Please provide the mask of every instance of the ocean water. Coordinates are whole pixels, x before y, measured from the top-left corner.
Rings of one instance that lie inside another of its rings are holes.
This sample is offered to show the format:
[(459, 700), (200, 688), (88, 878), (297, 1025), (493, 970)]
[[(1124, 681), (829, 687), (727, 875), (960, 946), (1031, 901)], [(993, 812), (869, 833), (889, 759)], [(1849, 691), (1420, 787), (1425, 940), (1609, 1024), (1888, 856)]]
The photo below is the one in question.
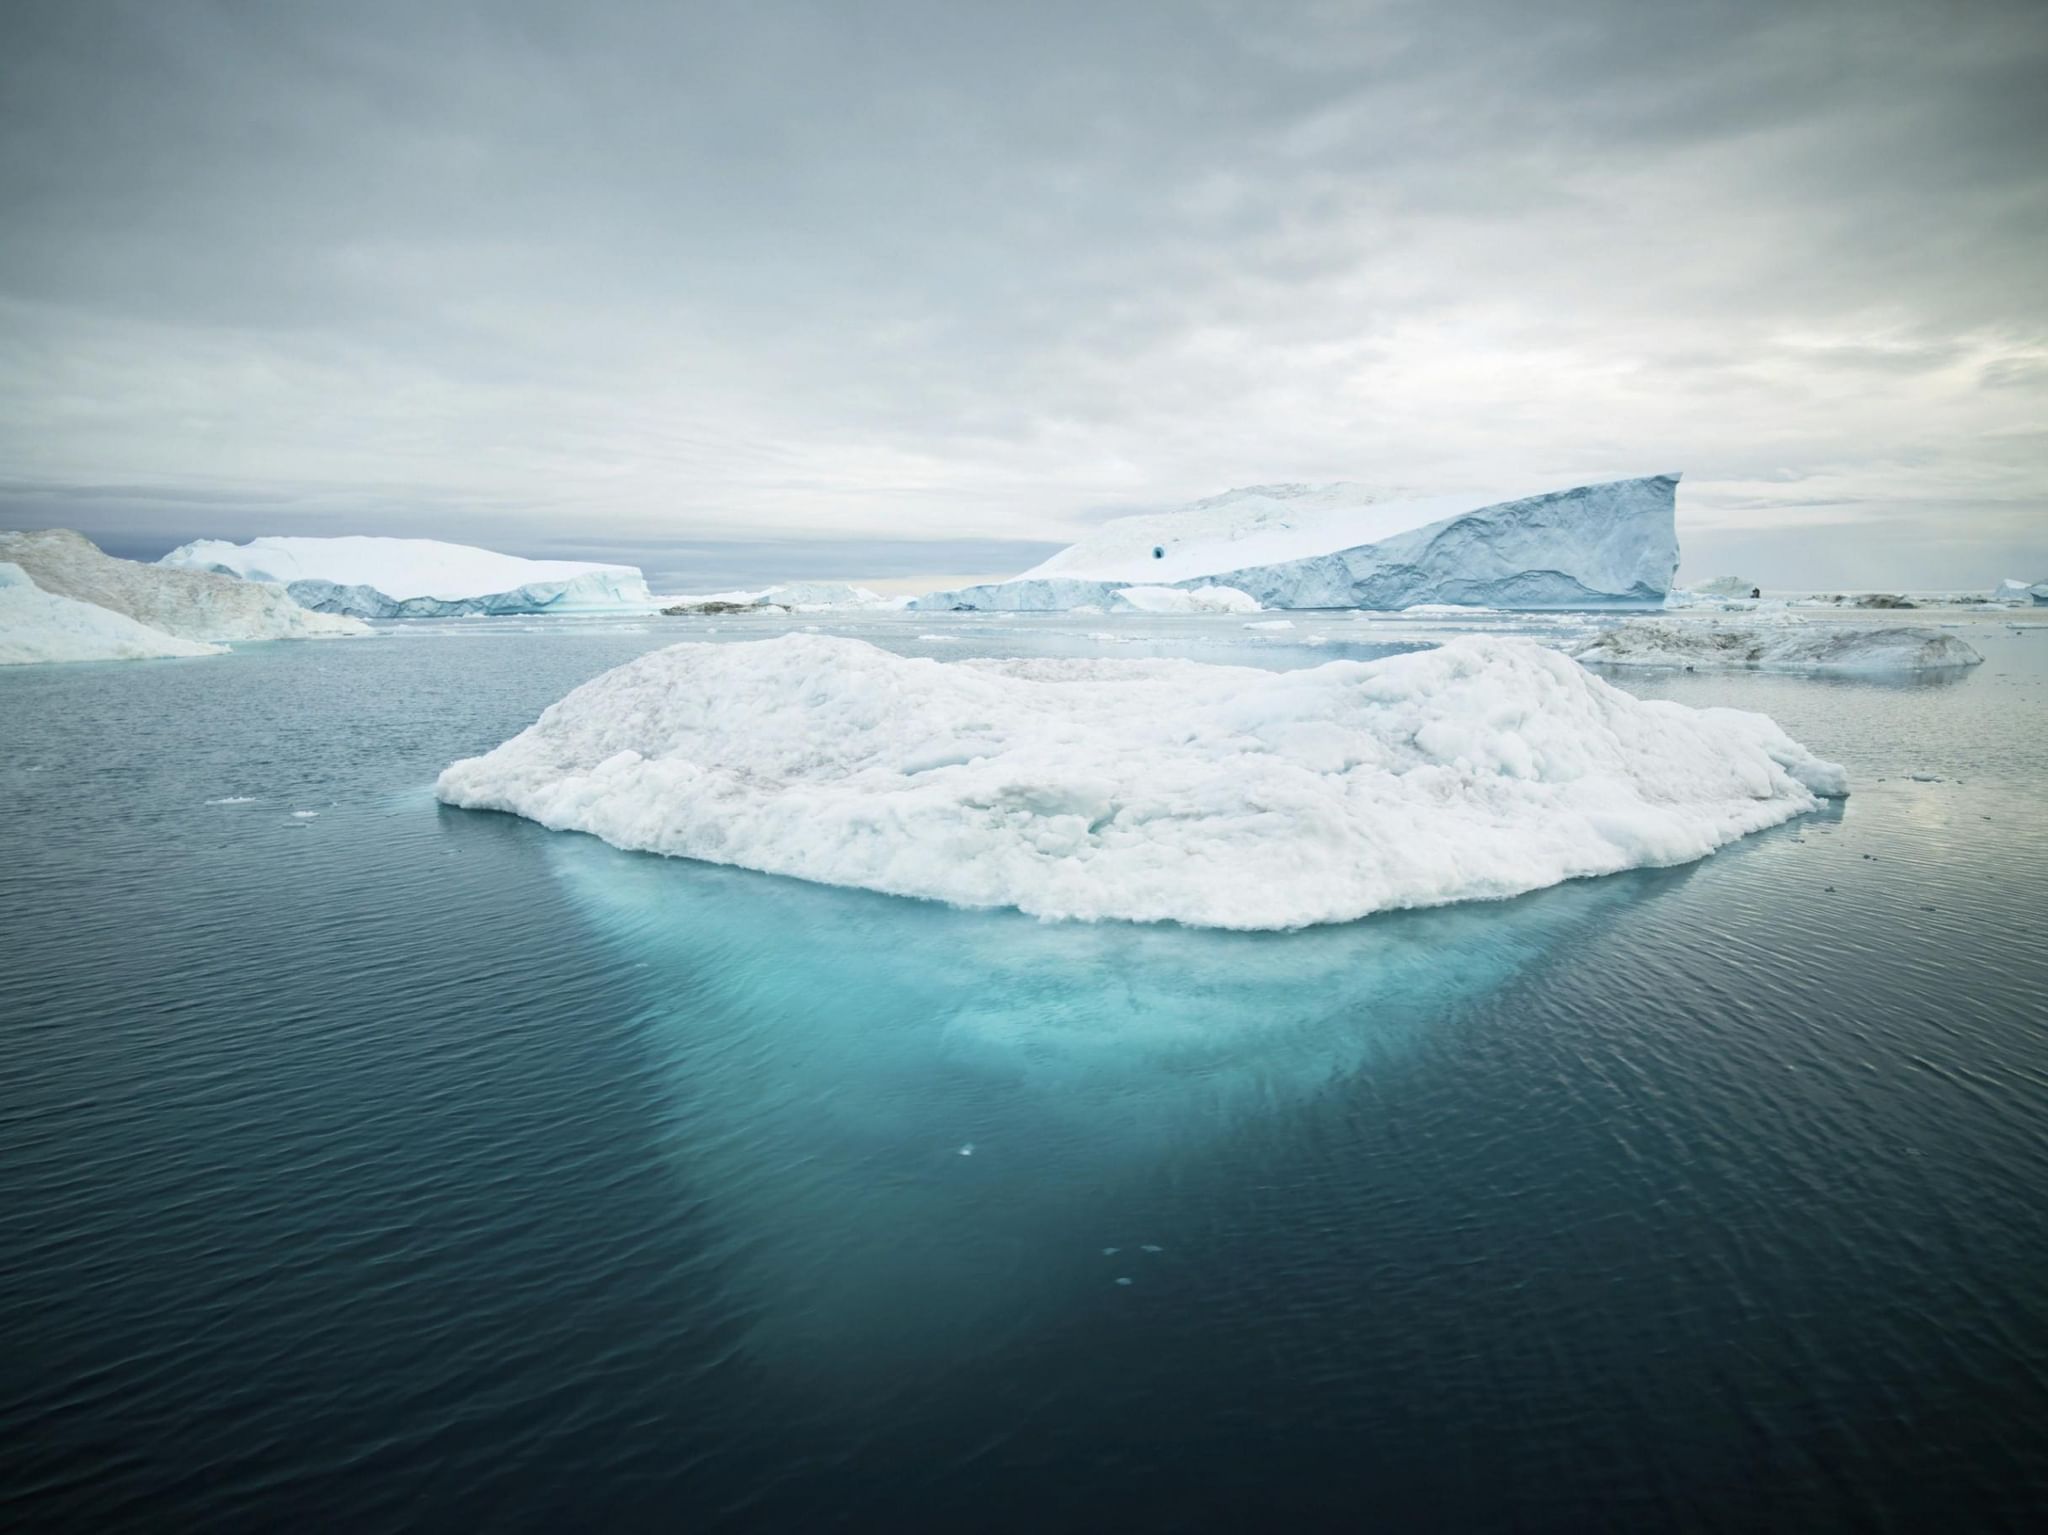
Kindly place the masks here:
[[(372, 642), (248, 647), (223, 660), (9, 670), (0, 689), (0, 1517), (12, 1528), (986, 1529), (2030, 1528), (2048, 1493), (2048, 632), (1967, 620), (1985, 666), (1917, 684), (1703, 673), (1622, 674), (1636, 692), (1762, 709), (1855, 776), (1851, 800), (1688, 866), (1576, 883), (1527, 897), (1282, 935), (1037, 923), (640, 855), (432, 801), (435, 772), (506, 737), (579, 680), (674, 637), (751, 638), (781, 626), (748, 620), (415, 624)], [(921, 654), (1186, 654), (1282, 667), (1400, 647), (1431, 628), (1318, 616), (1276, 633), (1236, 622), (911, 616), (816, 622)]]

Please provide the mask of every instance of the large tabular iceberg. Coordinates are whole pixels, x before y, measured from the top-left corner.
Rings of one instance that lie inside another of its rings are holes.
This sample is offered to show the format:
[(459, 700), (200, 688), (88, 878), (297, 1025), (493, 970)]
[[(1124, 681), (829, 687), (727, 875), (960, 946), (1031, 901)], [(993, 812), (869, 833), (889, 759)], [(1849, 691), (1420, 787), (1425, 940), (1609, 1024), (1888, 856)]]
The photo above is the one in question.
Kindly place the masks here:
[(220, 540), (200, 540), (171, 551), (161, 564), (284, 584), (294, 599), (307, 608), (368, 618), (450, 617), (463, 615), (651, 611), (656, 607), (638, 567), (584, 562), (532, 560), (478, 548), (426, 539), (346, 536), (338, 537), (261, 537), (239, 545)]
[(1383, 501), (1357, 485), (1271, 486), (1235, 491), (1172, 513), (1117, 519), (1015, 580), (929, 594), (912, 605), (924, 609), (1063, 610), (1085, 605), (1106, 606), (1115, 590), (1136, 585), (1188, 587), (1212, 583), (1244, 591), (1264, 607), (1400, 609), (1429, 602), (1525, 609), (1661, 605), (1678, 565), (1675, 513), (1676, 474), (1598, 484), (1513, 499), (1466, 495)]
[(1011, 906), (1048, 918), (1162, 920), (1239, 929), (1287, 929), (1391, 909), (1509, 896), (1575, 877), (1690, 860), (1846, 792), (1846, 777), (1757, 714), (1634, 699), (1563, 656), (1528, 642), (1466, 637), (1437, 650), (1283, 673), (1174, 660), (910, 660), (851, 639), (800, 634), (747, 644), (681, 644), (648, 654), (578, 687), (512, 740), (443, 771), (436, 792), (452, 806), (506, 811), (638, 849), (969, 906)]
[(372, 632), (356, 618), (306, 610), (275, 584), (239, 580), (223, 575), (138, 562), (107, 555), (82, 535), (66, 530), (0, 534), (0, 559), (20, 565), (41, 589), (107, 609), (182, 639), (218, 642), (342, 637)]
[(40, 589), (18, 563), (0, 562), (0, 665), (209, 656), (223, 653), (222, 647), (174, 636), (139, 622), (123, 613)]
[(1822, 621), (1731, 624), (1690, 620), (1634, 620), (1603, 633), (1575, 652), (1588, 665), (1737, 668), (1879, 672), (1940, 670), (1980, 664), (1982, 656), (1958, 636), (1934, 628), (1899, 625), (1852, 625)]

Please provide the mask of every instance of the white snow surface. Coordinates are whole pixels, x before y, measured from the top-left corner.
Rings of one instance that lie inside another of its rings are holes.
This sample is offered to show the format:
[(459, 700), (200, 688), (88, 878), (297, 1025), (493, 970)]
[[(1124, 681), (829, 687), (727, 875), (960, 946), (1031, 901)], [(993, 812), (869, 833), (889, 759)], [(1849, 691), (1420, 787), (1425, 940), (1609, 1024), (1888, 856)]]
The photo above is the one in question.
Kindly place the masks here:
[(1204, 585), (1185, 589), (1168, 587), (1142, 586), (1122, 588), (1111, 593), (1111, 611), (1134, 611), (1152, 614), (1249, 613), (1262, 611), (1260, 603), (1247, 593), (1226, 586)]
[(1282, 563), (1381, 540), (1484, 507), (1517, 499), (1517, 493), (1482, 492), (1425, 496), (1345, 482), (1325, 484), (1275, 484), (1236, 489), (1171, 511), (1117, 518), (1018, 577), (1177, 581), (1247, 567)]
[(1782, 619), (1769, 623), (1735, 623), (1694, 620), (1633, 620), (1606, 631), (1575, 651), (1578, 660), (1598, 665), (1782, 669), (1883, 672), (1938, 670), (1979, 664), (1983, 657), (1957, 635), (1927, 626), (1846, 624)]
[(1468, 636), (1432, 651), (1279, 673), (1177, 660), (939, 660), (903, 657), (852, 639), (796, 634), (748, 644), (681, 644), (645, 655), (578, 687), (507, 743), (443, 771), (436, 792), (450, 805), (509, 812), (620, 846), (975, 907), (1013, 907), (1044, 918), (1158, 920), (1236, 929), (1289, 929), (1399, 908), (1509, 896), (1575, 877), (1688, 861), (1846, 792), (1846, 777), (1758, 714), (1637, 699), (1535, 643)]
[(41, 589), (103, 607), (180, 638), (213, 642), (346, 637), (371, 634), (369, 626), (349, 616), (308, 611), (275, 584), (244, 581), (230, 576), (133, 561), (108, 555), (83, 536), (67, 529), (0, 534), (0, 559), (20, 565)]
[[(466, 611), (502, 612), (648, 610), (655, 605), (639, 569), (631, 565), (523, 558), (480, 548), (428, 539), (352, 535), (334, 537), (268, 536), (237, 545), (223, 540), (197, 540), (170, 552), (161, 565), (226, 573), (250, 580), (283, 583), (303, 603), (385, 616), (447, 616)], [(384, 615), (374, 596), (390, 605), (413, 604), (416, 611)]]
[(208, 656), (224, 653), (220, 646), (173, 636), (110, 609), (43, 590), (16, 563), (0, 561), (0, 665)]

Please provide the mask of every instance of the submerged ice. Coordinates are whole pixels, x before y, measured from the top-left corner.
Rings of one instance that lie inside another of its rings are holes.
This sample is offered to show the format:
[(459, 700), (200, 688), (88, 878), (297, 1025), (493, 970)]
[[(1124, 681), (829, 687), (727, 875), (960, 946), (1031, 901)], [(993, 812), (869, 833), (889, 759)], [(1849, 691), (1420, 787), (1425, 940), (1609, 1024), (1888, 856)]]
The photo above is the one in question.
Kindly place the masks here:
[(855, 640), (796, 633), (747, 645), (684, 644), (651, 653), (580, 686), (498, 749), (447, 768), (436, 791), (450, 805), (506, 811), (632, 848), (974, 907), (1011, 906), (1040, 917), (1161, 921), (1240, 929), (1282, 929), (1349, 920), (1379, 911), (1513, 895), (1576, 877), (1687, 861), (1846, 792), (1846, 777), (1757, 714), (1636, 699), (1535, 643), (1470, 637), (1427, 652), (1284, 673), (1170, 660), (938, 660), (900, 657)]

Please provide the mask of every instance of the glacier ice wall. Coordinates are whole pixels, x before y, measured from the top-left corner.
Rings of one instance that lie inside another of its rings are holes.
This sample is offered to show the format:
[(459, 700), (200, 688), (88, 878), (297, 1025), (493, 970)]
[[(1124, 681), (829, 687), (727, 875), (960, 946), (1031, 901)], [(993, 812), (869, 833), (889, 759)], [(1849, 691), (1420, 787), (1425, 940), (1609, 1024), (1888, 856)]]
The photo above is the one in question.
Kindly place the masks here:
[(41, 589), (107, 609), (167, 634), (193, 641), (230, 642), (337, 637), (370, 633), (365, 625), (346, 617), (308, 611), (275, 584), (241, 580), (223, 574), (138, 562), (108, 555), (79, 533), (55, 529), (36, 532), (0, 533), (0, 558), (20, 565)]
[(40, 588), (18, 564), (0, 561), (0, 665), (209, 656), (223, 653), (221, 646), (176, 636), (142, 623), (123, 613)]
[[(1674, 505), (1679, 476), (1659, 475), (1584, 486), (1477, 507), (1375, 540), (1281, 561), (1205, 571), (1202, 575), (1158, 584), (1186, 588), (1213, 583), (1246, 592), (1265, 607), (1399, 609), (1428, 602), (1516, 609), (1660, 606), (1679, 564)], [(1035, 575), (1009, 581), (929, 594), (914, 602), (915, 608), (1057, 611), (1085, 605), (1109, 606), (1112, 593), (1134, 583), (1081, 576)], [(1212, 542), (1210, 564), (1236, 541), (1255, 551), (1263, 540), (1229, 534)], [(1176, 564), (1187, 564), (1188, 552), (1176, 550)]]

